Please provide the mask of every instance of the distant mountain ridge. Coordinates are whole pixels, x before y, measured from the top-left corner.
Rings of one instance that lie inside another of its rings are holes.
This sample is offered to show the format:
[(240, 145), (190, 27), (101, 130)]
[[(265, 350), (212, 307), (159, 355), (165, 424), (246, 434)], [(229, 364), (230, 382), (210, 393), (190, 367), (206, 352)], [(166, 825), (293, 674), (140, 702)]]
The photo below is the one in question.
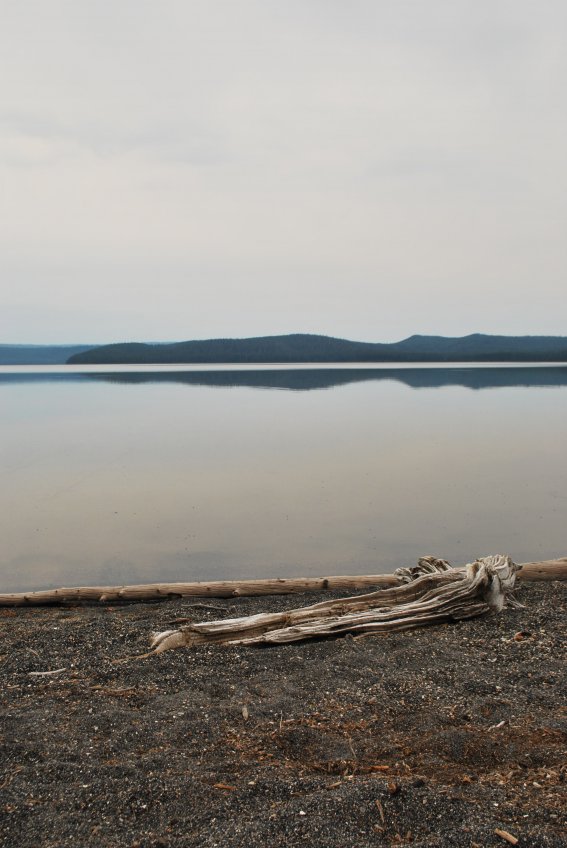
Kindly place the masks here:
[(567, 336), (509, 336), (478, 334), (456, 337), (414, 335), (400, 342), (388, 343), (361, 342), (314, 334), (290, 334), (237, 339), (233, 338), (196, 340), (174, 343), (149, 344), (141, 343), (119, 343), (100, 346), (74, 353), (66, 361), (71, 364), (200, 364), (333, 362), (448, 362), (567, 361)]
[(46, 365), (65, 364), (70, 356), (92, 349), (94, 345), (30, 345), (0, 344), (0, 365), (34, 365), (39, 364)]

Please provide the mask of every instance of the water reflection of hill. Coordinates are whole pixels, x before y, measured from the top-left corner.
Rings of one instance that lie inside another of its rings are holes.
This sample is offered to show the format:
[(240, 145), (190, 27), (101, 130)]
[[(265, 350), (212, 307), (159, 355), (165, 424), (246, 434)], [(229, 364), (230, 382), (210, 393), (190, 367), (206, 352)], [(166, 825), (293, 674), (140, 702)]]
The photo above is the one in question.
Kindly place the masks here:
[(43, 382), (81, 382), (98, 381), (119, 384), (169, 383), (226, 388), (245, 387), (249, 388), (300, 391), (327, 389), (352, 383), (382, 381), (396, 381), (415, 389), (459, 386), (475, 390), (508, 387), (556, 387), (567, 386), (567, 366), (516, 367), (512, 368), (504, 366), (488, 368), (482, 367), (423, 368), (319, 369), (286, 369), (175, 371), (163, 371), (55, 373), (30, 372), (26, 373), (0, 373), (0, 384)]

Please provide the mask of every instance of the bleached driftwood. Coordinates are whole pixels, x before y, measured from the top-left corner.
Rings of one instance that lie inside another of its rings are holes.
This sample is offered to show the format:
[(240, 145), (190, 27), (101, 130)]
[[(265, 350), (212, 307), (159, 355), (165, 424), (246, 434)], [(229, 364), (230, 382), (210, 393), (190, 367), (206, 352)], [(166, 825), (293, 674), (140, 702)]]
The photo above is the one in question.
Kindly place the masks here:
[(150, 653), (158, 653), (172, 648), (210, 643), (222, 643), (234, 645), (277, 644), (345, 633), (365, 635), (412, 629), (429, 624), (458, 620), (484, 614), (490, 610), (499, 611), (503, 608), (506, 596), (514, 586), (517, 567), (507, 555), (483, 557), (461, 570), (453, 569), (444, 561), (429, 557), (423, 558), (415, 569), (405, 569), (400, 576), (406, 581), (402, 586), (359, 596), (329, 601), (280, 613), (270, 613), (208, 622), (192, 623), (181, 628), (154, 634)]
[(382, 575), (353, 575), (305, 578), (277, 578), (242, 580), (200, 581), (185, 583), (163, 583), (105, 586), (66, 587), (37, 591), (0, 594), (0, 606), (19, 606), (93, 602), (109, 603), (116, 602), (134, 602), (194, 597), (229, 598), (287, 594), (301, 594), (312, 591), (362, 589), (380, 586), (396, 586), (400, 581), (392, 574)]
[[(75, 603), (119, 603), (194, 597), (227, 598), (291, 594), (330, 590), (354, 590), (399, 586), (403, 579), (400, 575), (406, 569), (399, 569), (396, 574), (350, 575), (319, 577), (255, 579), (249, 580), (204, 581), (182, 583), (160, 583), (127, 585), (67, 587), (36, 591), (0, 594), (0, 606), (24, 606)], [(526, 563), (518, 566), (517, 578), (521, 580), (567, 580), (567, 557), (559, 559)]]
[(520, 570), (517, 575), (520, 580), (531, 581), (544, 581), (567, 580), (567, 557), (553, 559), (555, 560), (537, 561), (524, 563), (519, 566)]

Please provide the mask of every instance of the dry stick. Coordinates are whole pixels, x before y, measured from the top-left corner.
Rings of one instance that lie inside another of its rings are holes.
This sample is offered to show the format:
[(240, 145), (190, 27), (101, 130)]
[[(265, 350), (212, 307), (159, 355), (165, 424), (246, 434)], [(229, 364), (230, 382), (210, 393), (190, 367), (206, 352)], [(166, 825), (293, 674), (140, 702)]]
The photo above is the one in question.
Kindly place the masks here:
[[(394, 574), (376, 575), (350, 575), (307, 578), (287, 578), (179, 583), (162, 583), (116, 586), (71, 587), (37, 591), (0, 594), (0, 606), (18, 606), (59, 604), (73, 602), (135, 602), (190, 597), (228, 598), (255, 596), (289, 594), (328, 590), (356, 590), (400, 586), (401, 580)], [(567, 580), (567, 556), (559, 559), (521, 564), (517, 577), (521, 580)]]
[(518, 838), (511, 834), (507, 831), (497, 828), (493, 831), (500, 837), (504, 840), (513, 845), (516, 845), (518, 842)]
[(65, 667), (54, 670), (42, 671), (34, 671), (28, 672), (29, 676), (39, 677), (57, 675), (66, 671), (68, 669)]

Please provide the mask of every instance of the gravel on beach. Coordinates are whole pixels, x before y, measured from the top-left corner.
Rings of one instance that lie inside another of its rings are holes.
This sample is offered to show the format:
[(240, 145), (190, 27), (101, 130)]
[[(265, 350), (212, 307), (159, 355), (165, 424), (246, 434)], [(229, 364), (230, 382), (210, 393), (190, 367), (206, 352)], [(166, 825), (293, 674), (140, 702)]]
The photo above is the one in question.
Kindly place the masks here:
[(378, 846), (502, 846), (509, 844), (562, 848), (567, 845), (567, 726), (565, 674), (566, 583), (523, 583), (515, 595), (526, 607), (452, 624), (378, 637), (328, 639), (267, 648), (208, 646), (171, 651), (141, 659), (152, 631), (176, 627), (178, 619), (209, 620), (287, 609), (314, 602), (314, 595), (91, 606), (1, 609), (0, 794), (0, 847), (5, 848), (80, 848), (86, 846), (129, 848), (292, 846), (335, 848)]

